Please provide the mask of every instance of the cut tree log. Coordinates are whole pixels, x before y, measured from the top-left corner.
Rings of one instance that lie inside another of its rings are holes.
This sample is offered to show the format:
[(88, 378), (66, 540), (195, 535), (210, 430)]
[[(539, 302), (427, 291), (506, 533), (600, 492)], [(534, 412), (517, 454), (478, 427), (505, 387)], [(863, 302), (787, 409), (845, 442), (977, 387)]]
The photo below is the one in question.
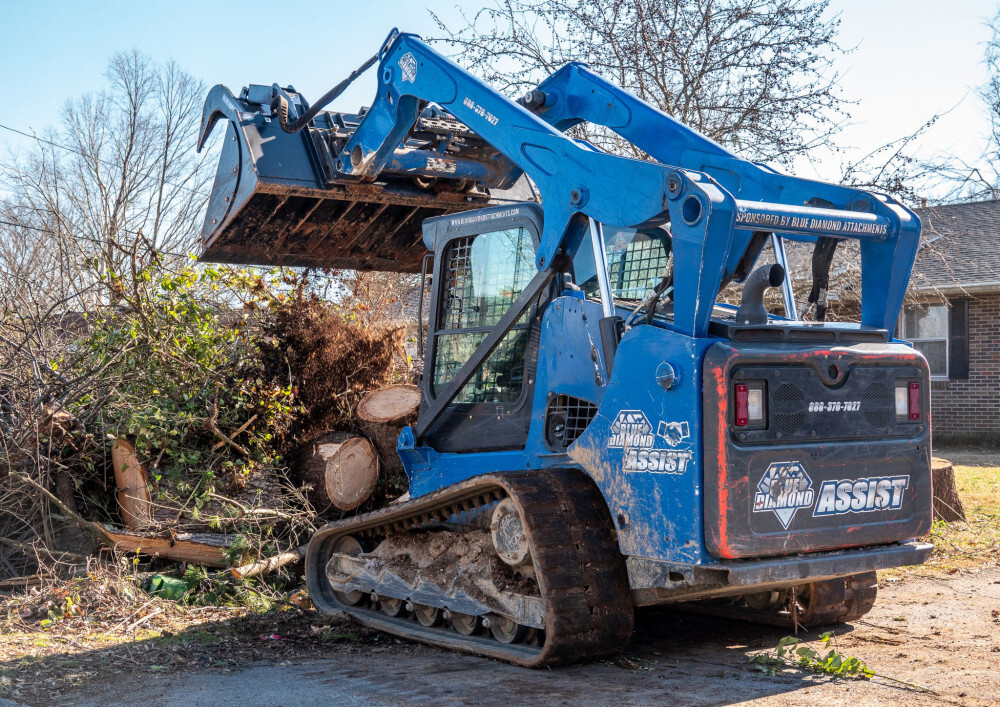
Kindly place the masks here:
[(949, 461), (939, 458), (932, 458), (933, 510), (934, 519), (949, 522), (966, 520), (963, 504), (957, 490), (953, 466)]
[(357, 409), (357, 416), (360, 428), (376, 447), (383, 468), (383, 478), (388, 479), (395, 476), (403, 476), (404, 470), (397, 451), (398, 437), (403, 428), (416, 422), (420, 404), (421, 394), (419, 388), (413, 385), (393, 385), (370, 392), (360, 402)]
[(297, 472), (301, 481), (311, 486), (310, 501), (319, 513), (327, 512), (333, 507), (344, 511), (353, 510), (369, 498), (377, 485), (380, 469), (378, 454), (371, 442), (363, 437), (344, 432), (331, 432), (321, 436), (308, 444), (300, 455)]
[(117, 490), (117, 496), (124, 525), (131, 530), (141, 530), (149, 526), (152, 520), (152, 509), (147, 478), (144, 466), (137, 456), (133, 445), (123, 438), (117, 438), (112, 446), (111, 454)]
[(233, 537), (227, 535), (200, 533), (187, 533), (164, 537), (132, 533), (104, 527), (102, 530), (107, 539), (119, 550), (196, 564), (201, 564), (216, 567), (224, 567), (228, 565), (227, 552)]
[(294, 469), (296, 473), (296, 480), (308, 487), (307, 495), (311, 504), (319, 514), (329, 512), (334, 505), (327, 492), (326, 487), (327, 462), (332, 453), (342, 444), (355, 435), (349, 432), (339, 431), (330, 431), (314, 439), (303, 447), (299, 454)]
[(349, 439), (332, 450), (333, 445), (329, 445), (327, 451), (331, 452), (327, 459), (325, 484), (327, 493), (333, 505), (344, 511), (353, 510), (366, 501), (372, 494), (378, 482), (380, 469), (380, 464), (376, 449), (368, 439), (358, 436)]

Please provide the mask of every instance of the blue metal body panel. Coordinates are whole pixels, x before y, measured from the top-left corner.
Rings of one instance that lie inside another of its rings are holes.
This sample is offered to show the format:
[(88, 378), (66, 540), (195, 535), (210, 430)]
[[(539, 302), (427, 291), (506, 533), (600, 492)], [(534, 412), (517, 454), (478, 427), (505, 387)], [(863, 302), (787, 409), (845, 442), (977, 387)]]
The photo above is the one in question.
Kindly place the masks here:
[[(717, 338), (694, 339), (658, 326), (635, 327), (624, 335), (617, 355), (628, 364), (615, 367), (609, 380), (600, 352), (600, 304), (565, 295), (552, 301), (543, 317), (532, 423), (524, 451), (442, 454), (425, 447), (415, 447), (412, 432), (404, 429), (399, 450), (410, 479), (410, 496), (417, 497), (488, 471), (527, 469), (572, 465), (584, 469), (598, 484), (619, 524), (619, 540), (623, 554), (667, 561), (694, 564), (718, 563), (705, 551), (702, 528), (700, 426), (702, 392), (700, 362), (705, 351)], [(549, 390), (597, 403), (598, 413), (581, 438), (564, 453), (553, 453), (544, 445), (544, 417)], [(656, 381), (657, 368), (668, 361), (679, 375), (679, 383), (666, 391)], [(636, 450), (634, 440), (614, 447), (615, 434), (641, 434), (650, 441), (648, 450)], [(626, 470), (629, 454), (635, 455), (638, 466), (656, 464), (664, 468), (647, 474), (643, 469)], [(635, 432), (614, 431), (625, 412)], [(678, 431), (667, 440), (672, 422)], [(649, 451), (655, 451), (656, 462), (651, 462)]]
[[(593, 477), (604, 494), (617, 525), (620, 546), (625, 555), (695, 564), (716, 562), (705, 551), (703, 536), (701, 428), (700, 421), (702, 410), (701, 363), (704, 352), (715, 340), (711, 338), (691, 338), (653, 325), (630, 329), (621, 340), (617, 356), (628, 364), (615, 367), (594, 421), (569, 450), (570, 457)], [(657, 383), (657, 368), (668, 361), (679, 375), (679, 381), (667, 391)]]

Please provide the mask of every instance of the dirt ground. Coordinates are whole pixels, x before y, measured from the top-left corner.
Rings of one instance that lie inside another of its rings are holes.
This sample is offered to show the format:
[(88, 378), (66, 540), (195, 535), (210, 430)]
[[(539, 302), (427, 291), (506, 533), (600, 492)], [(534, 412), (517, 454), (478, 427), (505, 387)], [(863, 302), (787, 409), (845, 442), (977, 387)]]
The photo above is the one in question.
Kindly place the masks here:
[[(83, 638), (79, 632), (25, 628), (0, 634), (0, 707), (16, 704), (122, 705), (139, 703), (216, 705), (259, 704), (280, 705), (437, 703), (456, 704), (664, 704), (825, 704), (1000, 705), (1000, 514), (1000, 469), (997, 452), (981, 457), (952, 453), (970, 523), (936, 526), (931, 536), (937, 548), (931, 563), (920, 568), (880, 573), (879, 598), (873, 611), (857, 624), (835, 627), (835, 649), (845, 656), (856, 656), (877, 674), (870, 680), (834, 678), (794, 668), (765, 672), (749, 657), (775, 648), (788, 631), (662, 609), (640, 610), (634, 637), (624, 656), (614, 661), (552, 670), (533, 671), (407, 643), (351, 624), (287, 606), (263, 614), (234, 609), (207, 610), (165, 622), (171, 607), (145, 622), (144, 613), (125, 615), (124, 624), (143, 624), (124, 639)], [(801, 636), (818, 647), (816, 631)]]
[[(764, 702), (777, 705), (824, 704), (990, 705), (1000, 703), (1000, 616), (1000, 569), (959, 572), (946, 578), (912, 577), (886, 584), (872, 613), (852, 627), (839, 627), (835, 640), (839, 651), (864, 660), (879, 676), (867, 681), (830, 678), (792, 668), (767, 676), (747, 659), (752, 653), (773, 648), (787, 631), (658, 609), (639, 612), (635, 636), (623, 659), (548, 671), (530, 671), (491, 661), (408, 644), (387, 637), (363, 633), (351, 640), (302, 647), (293, 622), (276, 619), (272, 627), (261, 623), (251, 662), (231, 661), (226, 650), (218, 651), (221, 664), (214, 666), (211, 648), (219, 626), (207, 623), (176, 639), (211, 649), (176, 652), (182, 662), (160, 655), (149, 665), (142, 645), (134, 645), (131, 654), (118, 653), (101, 674), (69, 689), (71, 657), (49, 658), (50, 677), (42, 679), (52, 691), (22, 695), (27, 704), (124, 705), (140, 703), (215, 705), (265, 704), (282, 705), (434, 703), (457, 704), (537, 703), (542, 704), (732, 704)], [(934, 695), (886, 678), (893, 678), (934, 689)]]

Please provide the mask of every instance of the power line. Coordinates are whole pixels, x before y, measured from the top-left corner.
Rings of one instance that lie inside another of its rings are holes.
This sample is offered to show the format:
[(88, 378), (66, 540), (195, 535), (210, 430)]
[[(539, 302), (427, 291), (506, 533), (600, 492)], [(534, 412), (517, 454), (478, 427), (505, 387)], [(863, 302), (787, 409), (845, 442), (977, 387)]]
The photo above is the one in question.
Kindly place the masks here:
[[(0, 224), (54, 235), (66, 235), (72, 238), (89, 241), (104, 246), (105, 242), (99, 239), (87, 236), (81, 234), (67, 233), (60, 234), (53, 230), (22, 223), (18, 223), (0, 219)], [(183, 258), (188, 258), (191, 254), (184, 254), (154, 249), (158, 253)], [(133, 232), (126, 229), (121, 229), (122, 231), (131, 235), (138, 235), (138, 232)]]
[[(27, 138), (41, 142), (73, 153), (88, 159), (94, 159), (103, 164), (114, 167), (118, 166), (113, 163), (95, 156), (89, 155), (75, 148), (27, 133), (12, 127), (0, 123), (0, 128), (7, 130)], [(211, 195), (201, 191), (187, 186), (165, 181), (164, 183), (179, 189), (185, 190), (198, 195), (208, 197)]]
[(51, 234), (55, 234), (55, 232), (48, 229), (33, 226), (26, 224), (20, 224), (4, 220), (0, 220), (0, 224), (42, 232)]

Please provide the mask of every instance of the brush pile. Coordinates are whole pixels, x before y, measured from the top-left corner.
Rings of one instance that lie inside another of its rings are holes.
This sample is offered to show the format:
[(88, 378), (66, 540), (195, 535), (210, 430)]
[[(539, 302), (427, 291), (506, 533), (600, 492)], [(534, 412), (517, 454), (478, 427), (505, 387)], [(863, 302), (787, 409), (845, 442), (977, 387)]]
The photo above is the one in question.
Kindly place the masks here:
[[(0, 307), (0, 580), (18, 581), (55, 566), (73, 568), (105, 547), (253, 574), (283, 566), (294, 559), (325, 512), (337, 513), (340, 506), (310, 503), (323, 495), (304, 476), (298, 463), (316, 447), (310, 443), (333, 430), (360, 432), (354, 411), (365, 394), (408, 379), (412, 370), (404, 349), (405, 332), (394, 293), (362, 276), (325, 273), (326, 280), (341, 284), (334, 302), (319, 297), (309, 277), (280, 270), (267, 274), (237, 269), (180, 267), (171, 270), (157, 263), (128, 277), (116, 301), (76, 314), (59, 313), (59, 304), (29, 313), (9, 296)], [(402, 493), (399, 468), (390, 493)]]

